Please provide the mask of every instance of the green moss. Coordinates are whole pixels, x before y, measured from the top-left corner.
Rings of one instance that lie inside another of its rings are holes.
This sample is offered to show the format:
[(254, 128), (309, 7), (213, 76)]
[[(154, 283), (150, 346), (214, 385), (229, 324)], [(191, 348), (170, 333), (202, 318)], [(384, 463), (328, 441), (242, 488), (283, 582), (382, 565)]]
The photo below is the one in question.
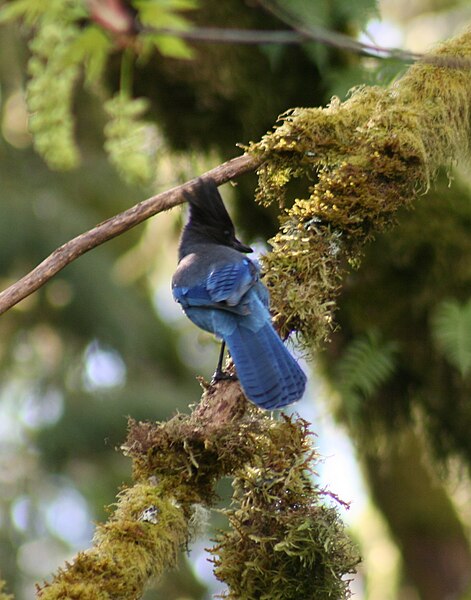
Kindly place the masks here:
[(317, 488), (311, 476), (317, 457), (310, 447), (307, 423), (300, 419), (293, 420), (286, 417), (281, 421), (272, 423), (258, 443), (259, 451), (252, 457), (251, 461), (237, 472), (234, 481), (234, 506), (226, 512), (232, 528), (220, 535), (213, 550), (216, 576), (228, 585), (227, 598), (249, 600), (256, 599), (285, 600), (301, 598), (308, 600), (340, 599), (350, 597), (349, 582), (344, 576), (353, 572), (359, 558), (344, 530), (335, 505), (326, 505), (326, 493)]
[(55, 600), (60, 598), (139, 599), (147, 583), (177, 565), (177, 556), (199, 528), (203, 511), (216, 500), (215, 485), (222, 476), (234, 475), (234, 506), (227, 512), (232, 530), (222, 535), (213, 551), (217, 575), (228, 584), (232, 598), (312, 598), (316, 600), (348, 598), (349, 583), (343, 576), (352, 571), (359, 558), (344, 531), (336, 507), (326, 504), (327, 493), (318, 489), (311, 478), (317, 456), (311, 446), (308, 424), (301, 419), (283, 418), (277, 421), (267, 412), (240, 402), (243, 398), (238, 381), (227, 381), (206, 388), (200, 405), (189, 415), (178, 415), (166, 423), (131, 423), (124, 450), (133, 460), (135, 484), (120, 493), (109, 520), (97, 527), (92, 548), (81, 553), (38, 592), (40, 600)]
[(273, 251), (265, 258), (266, 282), (271, 290), (273, 304), (282, 332), (298, 331), (310, 342), (320, 343), (332, 330), (336, 296), (347, 267), (359, 265), (364, 244), (376, 233), (394, 224), (397, 210), (408, 205), (428, 188), (440, 165), (450, 165), (469, 154), (469, 99), (471, 92), (469, 69), (457, 68), (455, 57), (471, 54), (471, 32), (468, 32), (440, 47), (435, 54), (442, 63), (420, 62), (411, 67), (405, 76), (389, 88), (363, 87), (354, 90), (350, 98), (342, 103), (335, 98), (327, 108), (298, 108), (285, 114), (281, 125), (247, 150), (265, 159), (259, 171), (258, 200), (263, 203), (283, 202), (289, 183), (294, 180), (304, 181), (305, 193), (282, 215), (280, 232), (271, 240)]
[(232, 423), (213, 431), (196, 428), (188, 415), (179, 415), (165, 424), (138, 423), (131, 423), (130, 433), (125, 446), (125, 453), (134, 459), (134, 476), (136, 480), (145, 480), (151, 477), (158, 477), (161, 485), (186, 505), (196, 502), (211, 503), (215, 496), (214, 485), (222, 476), (229, 475), (249, 458), (256, 445), (256, 439), (252, 437), (258, 429), (257, 421), (251, 423), (248, 419), (236, 428)]
[(163, 498), (158, 486), (142, 483), (120, 492), (113, 516), (104, 524), (98, 526), (94, 538), (94, 544), (91, 549), (78, 554), (72, 564), (67, 564), (65, 569), (60, 569), (51, 583), (46, 585), (39, 591), (38, 596), (42, 600), (52, 600), (63, 598), (98, 599), (137, 599), (141, 597), (146, 585), (151, 578), (161, 575), (164, 570), (176, 566), (179, 549), (187, 542), (187, 520), (181, 507), (172, 496)]
[(195, 423), (194, 416), (179, 415), (167, 423), (158, 424), (132, 423), (125, 449), (134, 459), (136, 479), (142, 480), (152, 478), (156, 480), (163, 496), (173, 495), (184, 510), (195, 502), (211, 503), (214, 499), (214, 485), (222, 475), (234, 475), (234, 504), (227, 514), (232, 529), (220, 536), (213, 551), (216, 575), (229, 586), (229, 598), (272, 598), (276, 599), (303, 598), (348, 598), (350, 585), (343, 575), (353, 572), (358, 556), (344, 530), (336, 507), (326, 504), (326, 493), (317, 488), (311, 477), (317, 457), (311, 446), (308, 424), (304, 420), (285, 417), (276, 422), (268, 413), (250, 407), (237, 421), (213, 427)]

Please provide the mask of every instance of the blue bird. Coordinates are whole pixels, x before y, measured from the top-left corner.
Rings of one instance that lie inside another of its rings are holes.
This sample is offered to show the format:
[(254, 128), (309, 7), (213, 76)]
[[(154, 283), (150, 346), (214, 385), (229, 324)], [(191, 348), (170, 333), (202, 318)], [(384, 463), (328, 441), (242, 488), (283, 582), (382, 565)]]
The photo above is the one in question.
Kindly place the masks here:
[(219, 379), (225, 376), (221, 369), (225, 343), (228, 348), (236, 368), (237, 375), (247, 398), (260, 407), (267, 409), (279, 408), (301, 399), (305, 389), (306, 376), (273, 328), (269, 311), (269, 292), (260, 279), (260, 270), (256, 261), (251, 261), (245, 254), (253, 251), (250, 247), (244, 245), (236, 238), (234, 226), (226, 210), (214, 180), (199, 178), (191, 192), (184, 194), (190, 206), (189, 219), (182, 234), (179, 247), (179, 263), (172, 280), (172, 289), (175, 300), (180, 303), (187, 317), (200, 328), (214, 334), (223, 341), (219, 362), (214, 378)]

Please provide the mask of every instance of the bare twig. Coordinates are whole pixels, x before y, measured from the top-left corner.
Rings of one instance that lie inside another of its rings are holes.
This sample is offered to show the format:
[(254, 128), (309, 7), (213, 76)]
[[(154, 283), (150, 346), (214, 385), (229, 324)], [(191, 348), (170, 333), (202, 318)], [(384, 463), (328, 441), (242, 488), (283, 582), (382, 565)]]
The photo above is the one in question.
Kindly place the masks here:
[(150, 33), (158, 35), (177, 37), (193, 42), (239, 44), (283, 44), (298, 44), (306, 42), (310, 40), (312, 36), (302, 34), (296, 31), (286, 30), (269, 30), (249, 29), (206, 27), (192, 27), (186, 30), (170, 28), (154, 28), (146, 27), (141, 30), (145, 33)]
[(312, 26), (296, 25), (296, 30), (252, 30), (205, 27), (196, 27), (186, 30), (167, 28), (152, 28), (146, 27), (142, 31), (158, 35), (176, 37), (195, 43), (263, 45), (269, 44), (290, 45), (314, 42), (361, 55), (381, 59), (393, 59), (408, 63), (412, 63), (420, 61), (433, 65), (456, 69), (470, 69), (471, 61), (467, 58), (441, 55), (437, 54), (423, 54), (395, 48), (386, 47), (375, 44), (358, 41), (347, 35), (319, 27)]
[[(66, 266), (88, 251), (125, 232), (160, 212), (167, 210), (184, 202), (183, 190), (189, 190), (196, 180), (191, 180), (181, 185), (149, 198), (99, 224), (93, 228), (69, 241), (58, 248), (29, 273), (0, 293), (0, 315), (5, 312), (41, 287)], [(212, 178), (218, 186), (247, 172), (255, 170), (261, 164), (254, 157), (244, 154), (220, 165), (203, 174), (202, 178)]]
[(283, 45), (300, 44), (308, 42), (315, 42), (364, 55), (380, 58), (394, 58), (408, 62), (414, 62), (421, 59), (425, 55), (394, 48), (388, 48), (358, 41), (344, 34), (319, 27), (308, 26), (294, 30), (252, 30), (204, 27), (196, 27), (186, 30), (167, 28), (146, 28), (142, 31), (147, 31), (157, 35), (172, 36), (194, 42), (236, 44), (279, 44)]

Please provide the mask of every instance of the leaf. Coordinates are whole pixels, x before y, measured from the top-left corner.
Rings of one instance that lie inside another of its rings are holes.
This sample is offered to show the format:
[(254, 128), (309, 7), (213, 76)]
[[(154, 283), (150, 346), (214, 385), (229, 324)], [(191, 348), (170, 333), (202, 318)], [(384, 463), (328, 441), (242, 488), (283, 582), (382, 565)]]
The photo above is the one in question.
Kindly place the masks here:
[(182, 16), (174, 13), (163, 11), (152, 11), (148, 10), (141, 13), (140, 19), (143, 24), (151, 27), (160, 28), (166, 28), (180, 30), (187, 30), (190, 26), (189, 20)]
[(108, 58), (113, 49), (113, 45), (111, 41), (104, 31), (99, 27), (92, 25), (82, 30), (70, 45), (63, 58), (65, 64), (84, 64), (87, 85), (91, 85), (100, 79), (103, 73)]
[(167, 11), (178, 11), (193, 10), (198, 8), (198, 0), (134, 0), (132, 3), (134, 7), (139, 12), (144, 9), (150, 10), (155, 8)]
[[(183, 7), (185, 3), (166, 2), (147, 0), (136, 0), (133, 4), (138, 11), (139, 21), (145, 26), (157, 28), (186, 29), (190, 28), (190, 22), (183, 16), (174, 12), (180, 10), (186, 10)], [(181, 4), (181, 7), (177, 6)]]
[(23, 18), (30, 24), (36, 20), (46, 10), (47, 6), (42, 0), (17, 0), (3, 5), (0, 9), (0, 23), (6, 23), (6, 22), (18, 19)]
[(151, 35), (153, 36), (148, 36), (162, 55), (174, 58), (188, 60), (193, 58), (194, 54), (193, 49), (180, 38), (174, 36), (158, 35)]
[[(44, 16), (49, 17), (56, 14), (60, 15), (64, 10), (64, 0), (50, 0), (48, 3), (43, 0), (14, 0), (0, 7), (0, 24), (19, 19), (23, 19), (28, 26), (35, 26), (40, 18)], [(76, 19), (87, 16), (84, 8), (79, 2), (75, 6), (69, 4), (66, 11), (69, 15), (73, 13)]]
[(432, 318), (432, 335), (437, 347), (449, 362), (458, 369), (463, 377), (469, 374), (471, 367), (471, 300), (464, 304), (460, 304), (455, 300), (445, 300), (437, 308)]
[[(174, 12), (176, 10), (183, 10), (196, 7), (194, 3), (187, 0), (135, 0), (134, 7), (138, 10), (139, 16), (139, 21), (145, 26), (156, 29), (187, 30), (191, 27), (190, 21), (181, 15)], [(144, 53), (144, 57), (148, 54), (149, 46), (149, 41), (164, 56), (180, 59), (191, 59), (193, 56), (193, 51), (189, 45), (182, 39), (176, 36), (145, 32), (141, 37), (143, 43)]]

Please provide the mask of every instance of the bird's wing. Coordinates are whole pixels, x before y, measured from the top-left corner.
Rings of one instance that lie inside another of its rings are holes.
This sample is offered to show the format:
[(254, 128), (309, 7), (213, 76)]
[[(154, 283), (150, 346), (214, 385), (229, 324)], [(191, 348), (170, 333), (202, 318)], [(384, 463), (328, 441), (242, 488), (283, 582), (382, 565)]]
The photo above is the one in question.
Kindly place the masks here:
[(206, 280), (206, 287), (210, 296), (213, 301), (218, 303), (223, 302), (230, 307), (237, 306), (248, 290), (258, 282), (259, 276), (258, 270), (255, 264), (247, 258), (239, 262), (228, 263), (213, 269)]
[(180, 303), (184, 308), (201, 306), (201, 307), (214, 305), (205, 285), (190, 286), (192, 287), (182, 286), (174, 286), (171, 290), (176, 301)]
[(197, 307), (217, 308), (240, 314), (247, 314), (251, 311), (243, 298), (247, 291), (259, 282), (258, 267), (247, 259), (238, 262), (228, 263), (214, 267), (203, 283), (192, 286), (173, 286), (173, 296), (184, 308)]

